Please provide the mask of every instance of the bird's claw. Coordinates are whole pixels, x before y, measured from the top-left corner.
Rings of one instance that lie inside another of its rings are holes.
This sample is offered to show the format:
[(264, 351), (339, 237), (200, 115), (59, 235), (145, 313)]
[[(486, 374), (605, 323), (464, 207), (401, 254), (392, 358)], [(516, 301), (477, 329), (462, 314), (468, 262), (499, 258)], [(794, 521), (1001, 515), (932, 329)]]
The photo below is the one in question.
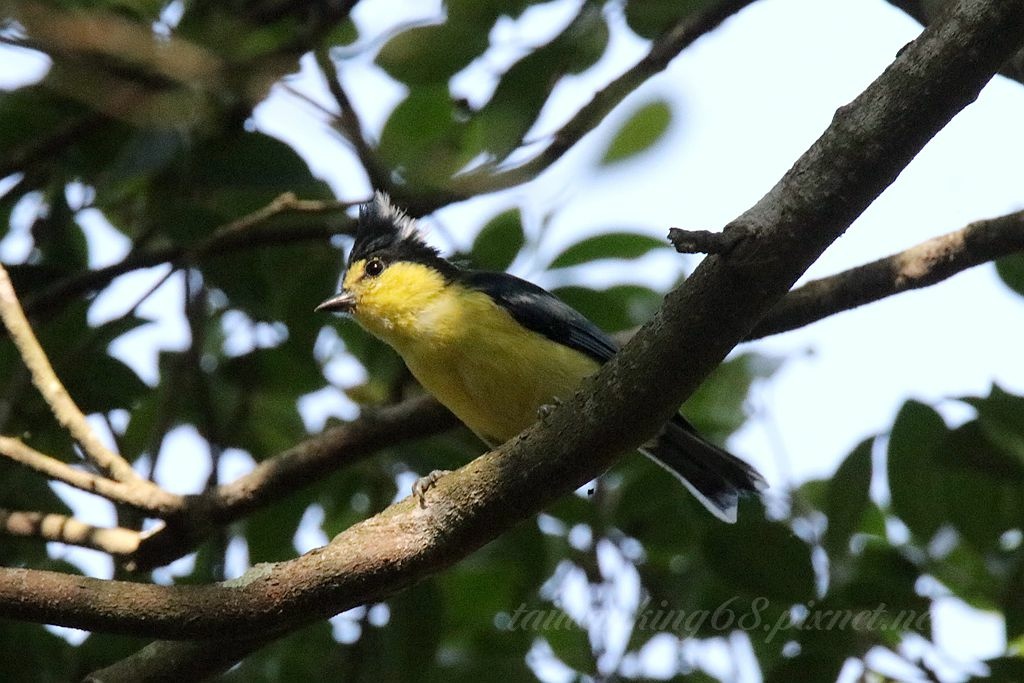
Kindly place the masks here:
[(434, 486), (439, 479), (445, 475), (451, 472), (447, 470), (433, 470), (427, 475), (418, 479), (412, 486), (412, 493), (418, 500), (421, 508), (426, 508), (426, 503), (425, 496), (427, 491)]
[(552, 399), (552, 403), (548, 404), (542, 404), (537, 410), (538, 419), (545, 421), (556, 408), (562, 404), (562, 400), (555, 395)]

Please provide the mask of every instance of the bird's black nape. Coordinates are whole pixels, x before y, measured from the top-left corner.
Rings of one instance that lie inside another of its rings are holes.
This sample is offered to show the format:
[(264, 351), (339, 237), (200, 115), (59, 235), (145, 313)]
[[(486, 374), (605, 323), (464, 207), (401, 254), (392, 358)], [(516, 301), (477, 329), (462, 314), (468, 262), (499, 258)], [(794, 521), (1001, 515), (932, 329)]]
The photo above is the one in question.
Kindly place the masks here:
[(437, 249), (429, 245), (424, 239), (415, 220), (393, 204), (386, 192), (376, 191), (374, 199), (361, 205), (354, 244), (349, 256), (348, 265), (375, 255), (389, 263), (401, 261), (421, 263), (437, 269), (447, 276), (456, 268), (441, 257)]

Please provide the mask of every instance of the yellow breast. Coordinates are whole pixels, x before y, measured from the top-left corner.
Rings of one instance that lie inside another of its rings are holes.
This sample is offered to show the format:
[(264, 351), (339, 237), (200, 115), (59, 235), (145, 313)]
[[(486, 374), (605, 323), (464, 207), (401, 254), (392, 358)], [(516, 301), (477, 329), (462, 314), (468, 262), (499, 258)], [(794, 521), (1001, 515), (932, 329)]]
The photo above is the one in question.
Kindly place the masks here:
[(591, 358), (520, 326), (510, 314), (483, 293), (452, 286), (400, 326), (371, 330), (397, 350), (419, 382), (483, 440), (493, 445), (506, 441), (536, 421), (539, 407), (570, 396), (580, 381), (599, 367)]

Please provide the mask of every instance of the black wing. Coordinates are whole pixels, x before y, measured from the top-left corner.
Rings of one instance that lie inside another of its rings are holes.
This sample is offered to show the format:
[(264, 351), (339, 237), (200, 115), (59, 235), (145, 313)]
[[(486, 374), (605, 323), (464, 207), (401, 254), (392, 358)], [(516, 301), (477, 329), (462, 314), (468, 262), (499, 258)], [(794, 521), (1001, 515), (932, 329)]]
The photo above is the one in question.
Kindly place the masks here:
[(541, 287), (506, 273), (479, 271), (464, 271), (458, 278), (463, 285), (488, 295), (511, 314), (521, 325), (544, 336), (553, 341), (583, 353), (602, 364), (610, 359), (618, 350), (618, 346), (608, 335), (577, 311)]

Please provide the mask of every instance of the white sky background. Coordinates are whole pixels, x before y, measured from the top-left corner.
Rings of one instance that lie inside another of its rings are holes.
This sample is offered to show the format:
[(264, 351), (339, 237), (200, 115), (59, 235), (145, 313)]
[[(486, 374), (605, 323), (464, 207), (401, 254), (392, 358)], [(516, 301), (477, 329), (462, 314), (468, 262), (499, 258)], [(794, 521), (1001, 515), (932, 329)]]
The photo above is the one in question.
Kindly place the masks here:
[[(521, 201), (532, 230), (541, 216), (559, 209), (540, 248), (551, 255), (588, 233), (641, 226), (662, 237), (669, 226), (717, 230), (758, 200), (827, 126), (836, 108), (854, 98), (920, 30), (917, 24), (881, 0), (775, 0), (756, 3), (681, 55), (668, 69), (641, 88), (600, 128), (540, 179), (522, 188), (444, 210), (433, 217), (439, 243), (467, 247), (481, 219)], [(934, 403), (949, 397), (987, 393), (993, 382), (1024, 394), (1024, 364), (1020, 362), (1024, 301), (1000, 284), (991, 266), (983, 266), (920, 292), (908, 293), (745, 347), (789, 358), (775, 379), (756, 387), (751, 405), (758, 417), (729, 443), (732, 450), (758, 466), (778, 491), (812, 477), (826, 477), (861, 438), (888, 429), (899, 405), (911, 397)], [(997, 216), (1024, 207), (1024, 137), (1018, 133), (1024, 114), (1024, 86), (997, 78), (974, 103), (933, 140), (897, 181), (810, 270), (807, 277), (820, 277), (884, 256), (981, 218)], [(293, 144), (343, 199), (361, 199), (369, 193), (345, 145), (329, 133), (323, 114), (278, 87), (256, 114), (257, 126)], [(591, 171), (611, 135), (636, 107), (656, 97), (672, 101), (675, 120), (664, 142), (650, 152), (604, 170)], [(938, 640), (957, 662), (994, 655), (1005, 647), (1000, 619), (972, 613), (948, 599), (937, 609)], [(612, 53), (591, 72), (564, 89), (535, 132), (539, 137), (557, 127), (581, 100), (644, 53), (644, 43), (617, 34)], [(343, 77), (369, 131), (377, 132), (401, 92), (371, 66), (345, 63)], [(147, 378), (155, 375), (154, 343), (177, 346), (188, 337), (180, 322), (164, 315), (164, 321), (134, 339), (121, 353)], [(695, 258), (660, 253), (612, 274), (664, 288), (697, 262)], [(7, 48), (0, 53), (0, 86), (38, 78), (46, 61)], [(159, 272), (121, 279), (119, 290), (93, 309), (96, 316), (123, 309)], [(119, 259), (127, 243), (97, 221), (90, 228), (101, 264)], [(556, 8), (495, 34), (509, 44), (552, 22)], [(291, 85), (333, 109), (333, 103), (305, 60), (305, 74), (291, 80)], [(153, 315), (180, 307), (173, 281), (145, 311)], [(554, 280), (537, 275), (542, 264), (521, 259), (514, 271), (550, 286)], [(971, 413), (949, 400), (941, 407), (948, 418), (962, 420)], [(369, 2), (358, 5), (356, 17), (367, 26), (377, 19)], [(0, 245), (5, 260), (19, 253), (16, 233)], [(310, 410), (322, 416), (340, 409), (336, 398)], [(186, 452), (194, 439), (185, 433), (176, 435)], [(438, 10), (409, 3), (425, 17)], [(176, 491), (192, 487), (177, 474)], [(195, 490), (206, 475), (196, 471)]]

